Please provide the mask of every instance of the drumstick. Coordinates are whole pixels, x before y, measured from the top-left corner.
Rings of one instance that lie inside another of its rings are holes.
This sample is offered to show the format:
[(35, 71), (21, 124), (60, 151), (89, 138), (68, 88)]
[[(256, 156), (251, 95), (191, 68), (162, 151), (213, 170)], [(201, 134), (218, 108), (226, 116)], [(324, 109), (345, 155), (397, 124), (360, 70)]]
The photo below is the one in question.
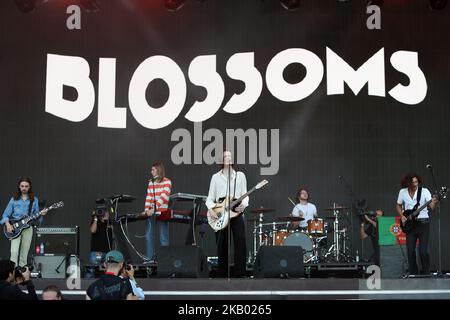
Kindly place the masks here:
[(293, 200), (289, 197), (288, 198), (288, 199), (295, 207), (296, 205)]

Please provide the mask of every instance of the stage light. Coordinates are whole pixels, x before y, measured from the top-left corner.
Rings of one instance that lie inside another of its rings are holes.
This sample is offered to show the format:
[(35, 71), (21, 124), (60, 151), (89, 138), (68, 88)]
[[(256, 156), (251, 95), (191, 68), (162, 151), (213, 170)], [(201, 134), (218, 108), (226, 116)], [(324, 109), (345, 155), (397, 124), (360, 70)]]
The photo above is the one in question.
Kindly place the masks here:
[(285, 9), (290, 10), (295, 10), (299, 8), (300, 4), (300, 0), (280, 0), (280, 3)]
[(20, 11), (26, 13), (26, 12), (30, 12), (34, 9), (36, 4), (36, 0), (14, 0), (16, 4)]
[(180, 8), (184, 6), (185, 2), (185, 0), (164, 0), (165, 7), (170, 11), (176, 11), (180, 9)]
[(435, 10), (441, 10), (445, 8), (448, 2), (448, 0), (430, 0), (430, 7)]
[(98, 12), (100, 9), (99, 5), (97, 4), (96, 0), (79, 0), (80, 4), (84, 11), (89, 12)]

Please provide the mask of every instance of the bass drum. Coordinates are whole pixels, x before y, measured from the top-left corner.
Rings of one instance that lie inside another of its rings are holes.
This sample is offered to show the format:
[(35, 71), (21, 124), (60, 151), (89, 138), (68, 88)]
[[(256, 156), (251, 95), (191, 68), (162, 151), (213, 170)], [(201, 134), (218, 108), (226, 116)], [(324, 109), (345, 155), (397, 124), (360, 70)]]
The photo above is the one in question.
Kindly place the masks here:
[(286, 237), (283, 244), (285, 246), (301, 246), (303, 250), (304, 254), (304, 262), (305, 262), (310, 258), (313, 256), (313, 242), (310, 237), (306, 234), (301, 232), (295, 232)]

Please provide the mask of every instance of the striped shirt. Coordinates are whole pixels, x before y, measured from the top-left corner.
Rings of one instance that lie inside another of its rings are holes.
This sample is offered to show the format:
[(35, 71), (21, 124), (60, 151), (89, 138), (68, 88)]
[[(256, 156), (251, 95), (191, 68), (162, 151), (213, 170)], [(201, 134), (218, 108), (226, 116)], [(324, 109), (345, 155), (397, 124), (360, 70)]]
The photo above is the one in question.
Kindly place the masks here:
[(168, 210), (168, 204), (172, 186), (171, 181), (167, 178), (163, 178), (162, 182), (155, 182), (153, 188), (153, 184), (150, 180), (147, 190), (147, 194), (145, 202), (145, 209), (152, 209), (156, 198), (156, 212), (160, 213)]

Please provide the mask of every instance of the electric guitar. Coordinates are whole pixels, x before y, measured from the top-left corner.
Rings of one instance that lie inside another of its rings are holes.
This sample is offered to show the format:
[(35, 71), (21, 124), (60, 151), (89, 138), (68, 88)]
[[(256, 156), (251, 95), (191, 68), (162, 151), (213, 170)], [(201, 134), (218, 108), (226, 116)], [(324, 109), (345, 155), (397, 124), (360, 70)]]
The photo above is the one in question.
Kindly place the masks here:
[[(400, 225), (401, 230), (405, 233), (409, 232), (414, 228), (417, 217), (423, 209), (427, 207), (432, 201), (433, 200), (429, 200), (421, 206), (415, 210), (414, 209), (404, 210), (403, 215), (407, 217), (407, 220), (403, 223), (401, 220)], [(446, 199), (447, 195), (448, 189), (447, 187), (441, 187), (441, 188), (440, 192), (436, 195), (438, 197), (439, 201), (443, 199)]]
[[(42, 214), (42, 212), (46, 209), (44, 209), (39, 212), (30, 216), (26, 216), (21, 219), (17, 220), (10, 220), (9, 222), (14, 228), (13, 232), (11, 232), (11, 233), (7, 231), (6, 222), (4, 225), (4, 233), (6, 237), (8, 240), (12, 240), (20, 236), (23, 230), (29, 228), (31, 222), (39, 218)], [(51, 210), (63, 207), (64, 203), (62, 201), (52, 204), (50, 207), (46, 208), (48, 213)]]
[(239, 205), (241, 201), (255, 191), (259, 189), (268, 184), (268, 180), (263, 180), (250, 190), (237, 199), (233, 201), (230, 197), (226, 197), (223, 201), (215, 204), (217, 205), (211, 209), (218, 217), (214, 217), (208, 210), (207, 216), (208, 222), (215, 232), (223, 229), (227, 227), (230, 218), (235, 218), (241, 214), (232, 210)]

